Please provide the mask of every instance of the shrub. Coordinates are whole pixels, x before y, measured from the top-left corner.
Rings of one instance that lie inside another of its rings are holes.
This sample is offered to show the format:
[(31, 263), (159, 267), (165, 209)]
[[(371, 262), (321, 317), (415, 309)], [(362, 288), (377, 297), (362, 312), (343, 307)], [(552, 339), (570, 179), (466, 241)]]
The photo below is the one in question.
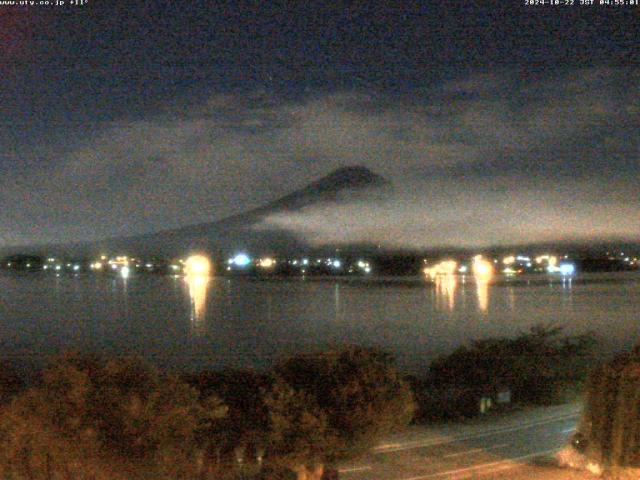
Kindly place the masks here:
[[(412, 419), (415, 407), (411, 390), (396, 370), (391, 356), (377, 350), (354, 347), (350, 347), (343, 350), (314, 355), (298, 355), (275, 368), (276, 381), (264, 400), (269, 408), (271, 452), (276, 458), (282, 459), (302, 477), (313, 478), (315, 467), (360, 453), (372, 446), (384, 435), (405, 425)], [(281, 440), (289, 436), (296, 440), (288, 442)]]
[(542, 404), (556, 403), (561, 402), (564, 388), (569, 384), (583, 380), (587, 374), (595, 343), (592, 335), (562, 336), (562, 329), (555, 327), (535, 326), (528, 332), (513, 338), (492, 338), (473, 342), (469, 345), (460, 347), (451, 354), (437, 359), (430, 365), (426, 384), (435, 389), (454, 388), (462, 387), (480, 392), (492, 393), (503, 386), (511, 390), (514, 401)]
[(587, 455), (608, 466), (621, 467), (640, 467), (640, 345), (629, 355), (620, 355), (612, 361), (593, 370), (588, 380), (585, 411), (580, 427), (581, 434), (587, 438)]
[(26, 391), (11, 403), (0, 421), (4, 444), (3, 451), (14, 452), (2, 459), (5, 468), (15, 464), (15, 456), (27, 453), (30, 459), (17, 463), (34, 468), (51, 468), (51, 463), (67, 469), (76, 464), (89, 465), (104, 457), (112, 459), (108, 464), (130, 464), (131, 468), (149, 468), (172, 479), (183, 474), (195, 474), (202, 463), (202, 451), (206, 448), (199, 433), (225, 414), (226, 409), (215, 396), (200, 401), (197, 391), (173, 375), (162, 375), (154, 368), (137, 358), (119, 358), (104, 362), (94, 357), (70, 353), (58, 358), (43, 372), (41, 385)]
[(0, 404), (4, 403), (21, 391), (24, 387), (24, 384), (20, 376), (14, 368), (7, 362), (0, 362)]
[(261, 374), (251, 371), (226, 370), (219, 372), (207, 371), (188, 377), (188, 382), (198, 390), (203, 399), (212, 395), (220, 398), (228, 408), (228, 412), (226, 416), (213, 424), (211, 428), (204, 433), (216, 446), (215, 456), (229, 454), (239, 445), (244, 445), (254, 454), (263, 447), (264, 439), (264, 433), (268, 427), (268, 412), (261, 393), (269, 387), (271, 380), (267, 374)]
[(296, 390), (279, 378), (265, 396), (265, 403), (269, 410), (270, 430), (269, 434), (271, 463), (288, 467), (297, 472), (311, 471), (323, 463), (327, 453), (333, 446), (334, 436), (328, 425), (326, 414), (320, 409), (312, 395), (304, 391)]

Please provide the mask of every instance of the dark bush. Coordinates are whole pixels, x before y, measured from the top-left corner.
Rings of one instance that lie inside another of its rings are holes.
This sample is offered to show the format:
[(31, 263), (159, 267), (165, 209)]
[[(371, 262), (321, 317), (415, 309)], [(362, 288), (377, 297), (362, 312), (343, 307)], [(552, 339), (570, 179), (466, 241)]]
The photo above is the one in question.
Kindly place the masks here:
[(412, 392), (395, 368), (392, 357), (378, 350), (354, 347), (313, 355), (301, 355), (294, 357), (275, 368), (276, 380), (264, 399), (269, 411), (269, 429), (270, 453), (275, 460), (283, 462), (298, 473), (300, 477), (315, 478), (322, 475), (322, 467), (326, 461), (332, 462), (360, 453), (372, 446), (384, 435), (407, 424), (412, 419), (415, 408)]
[(640, 345), (631, 354), (621, 355), (609, 362), (593, 370), (588, 380), (585, 410), (579, 429), (586, 442), (587, 455), (606, 465), (612, 466), (640, 468)]
[(267, 389), (271, 381), (269, 376), (252, 371), (225, 370), (220, 372), (205, 371), (188, 377), (187, 382), (198, 390), (202, 398), (213, 395), (219, 397), (225, 405), (229, 405), (226, 417), (213, 424), (207, 435), (214, 440), (217, 448), (216, 455), (228, 454), (239, 445), (246, 445), (254, 457), (264, 442), (263, 435), (268, 426), (268, 412), (261, 393)]
[(535, 326), (528, 332), (513, 338), (492, 338), (473, 342), (469, 345), (460, 347), (451, 354), (437, 359), (430, 365), (428, 375), (425, 383), (426, 387), (436, 390), (462, 388), (491, 395), (501, 388), (511, 389), (513, 401), (537, 404), (551, 404), (563, 401), (563, 392), (567, 385), (582, 381), (586, 377), (593, 353), (595, 341), (592, 335), (567, 336), (562, 334), (562, 329), (555, 327)]
[(15, 368), (7, 362), (0, 362), (0, 404), (4, 403), (20, 392), (24, 387), (24, 383), (21, 377)]
[[(160, 478), (194, 474), (203, 466), (203, 452), (206, 448), (199, 433), (207, 429), (227, 412), (224, 406), (214, 395), (201, 401), (196, 390), (174, 376), (162, 374), (138, 358), (118, 358), (104, 362), (95, 357), (70, 353), (57, 359), (42, 374), (42, 384), (23, 393), (7, 406), (0, 422), (0, 448), (6, 456), (0, 458), (0, 467), (14, 475), (31, 475), (29, 469), (39, 470), (44, 476), (51, 465), (67, 468), (71, 465), (84, 465), (84, 473), (93, 465), (104, 463), (100, 458), (111, 458), (109, 472), (115, 477), (119, 476), (112, 466), (119, 464), (152, 469)], [(30, 458), (17, 458), (26, 455)]]

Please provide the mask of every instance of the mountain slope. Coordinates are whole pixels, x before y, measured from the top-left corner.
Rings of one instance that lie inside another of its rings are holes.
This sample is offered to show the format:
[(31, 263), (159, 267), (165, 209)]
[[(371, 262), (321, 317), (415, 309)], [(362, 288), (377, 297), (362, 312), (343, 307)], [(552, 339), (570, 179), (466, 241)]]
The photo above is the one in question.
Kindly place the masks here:
[(213, 222), (194, 225), (140, 236), (102, 241), (94, 244), (92, 250), (100, 249), (110, 251), (116, 250), (144, 252), (180, 253), (186, 250), (201, 249), (210, 251), (243, 248), (278, 251), (305, 248), (305, 242), (288, 232), (280, 230), (254, 230), (252, 227), (271, 214), (291, 212), (310, 206), (363, 198), (374, 200), (385, 197), (392, 189), (391, 182), (362, 166), (352, 166), (338, 169), (298, 190), (256, 209)]
[(228, 227), (234, 225), (245, 225), (256, 222), (271, 214), (298, 210), (313, 205), (365, 197), (376, 197), (383, 196), (392, 189), (390, 182), (365, 167), (353, 166), (338, 169), (316, 181), (287, 195), (256, 209), (215, 222), (206, 226)]

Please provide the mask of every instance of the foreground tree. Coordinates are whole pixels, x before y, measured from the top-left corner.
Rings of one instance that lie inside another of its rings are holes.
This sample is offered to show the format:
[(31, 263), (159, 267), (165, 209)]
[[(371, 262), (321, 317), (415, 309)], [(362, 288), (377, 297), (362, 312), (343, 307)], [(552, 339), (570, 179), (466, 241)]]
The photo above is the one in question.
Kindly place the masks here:
[(299, 480), (318, 480), (322, 475), (326, 452), (334, 447), (335, 437), (328, 424), (326, 414), (320, 409), (312, 395), (304, 391), (296, 390), (281, 379), (277, 379), (265, 397), (265, 404), (269, 411), (270, 429), (269, 433), (271, 465), (283, 469), (289, 469), (295, 472)]
[(594, 338), (590, 335), (564, 335), (561, 327), (534, 326), (530, 331), (513, 338), (492, 338), (475, 341), (469, 345), (460, 347), (451, 354), (435, 360), (430, 366), (427, 380), (427, 384), (437, 389), (448, 387), (458, 388), (462, 387), (492, 392), (501, 387), (509, 387), (516, 401), (543, 404), (560, 402), (564, 386), (583, 380), (586, 376), (591, 362), (595, 344)]
[(16, 370), (7, 362), (0, 361), (0, 404), (7, 402), (12, 397), (19, 393), (24, 386), (23, 380)]
[(199, 391), (202, 399), (213, 396), (218, 397), (228, 406), (228, 412), (224, 419), (217, 421), (204, 433), (211, 443), (215, 445), (214, 456), (219, 457), (235, 456), (234, 450), (240, 446), (245, 447), (246, 455), (253, 458), (259, 456), (263, 449), (263, 437), (268, 425), (268, 413), (262, 397), (262, 392), (269, 387), (271, 380), (267, 373), (259, 373), (249, 370), (224, 370), (222, 371), (203, 371), (187, 377), (187, 381)]
[(182, 475), (196, 475), (201, 470), (202, 456), (207, 446), (201, 443), (199, 433), (225, 414), (226, 409), (217, 398), (211, 397), (201, 401), (196, 390), (172, 375), (164, 375), (138, 358), (118, 358), (105, 362), (95, 357), (75, 354), (65, 354), (43, 372), (41, 385), (25, 392), (6, 407), (0, 423), (0, 472), (7, 476), (13, 475), (19, 478), (50, 477), (56, 472), (66, 476), (69, 469), (76, 468), (78, 476), (95, 475), (96, 465), (107, 477), (134, 476), (116, 465), (151, 469), (157, 478), (176, 478)]
[(591, 374), (587, 385), (585, 411), (579, 430), (581, 437), (586, 439), (586, 450), (587, 456), (605, 466), (640, 468), (640, 345), (630, 354), (622, 355), (594, 370)]
[(265, 398), (270, 418), (269, 436), (273, 461), (284, 463), (297, 474), (298, 479), (318, 479), (322, 474), (324, 464), (357, 455), (374, 445), (381, 437), (404, 426), (412, 419), (415, 407), (412, 393), (408, 385), (398, 373), (390, 355), (374, 349), (351, 347), (343, 350), (313, 355), (302, 355), (294, 357), (276, 368), (276, 380)]

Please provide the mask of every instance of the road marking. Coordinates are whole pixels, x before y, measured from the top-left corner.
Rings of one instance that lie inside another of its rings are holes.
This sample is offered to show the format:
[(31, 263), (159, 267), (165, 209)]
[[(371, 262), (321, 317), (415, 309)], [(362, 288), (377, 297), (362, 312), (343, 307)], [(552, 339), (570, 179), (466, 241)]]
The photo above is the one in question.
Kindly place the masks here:
[(576, 431), (576, 427), (572, 427), (574, 428), (570, 428), (556, 431), (548, 432), (543, 435), (543, 437), (556, 437), (560, 435), (562, 435), (566, 436), (566, 434), (572, 432)]
[(338, 470), (340, 473), (344, 473), (362, 471), (370, 470), (373, 468), (370, 466), (357, 466), (359, 467), (354, 467), (342, 468)]
[(581, 413), (574, 413), (546, 419), (539, 421), (504, 427), (479, 432), (472, 434), (451, 437), (444, 439), (437, 439), (390, 444), (384, 444), (373, 448), (373, 454), (387, 453), (439, 445), (489, 436), (501, 433), (511, 432), (519, 430), (523, 430), (528, 428), (578, 417)]
[(520, 465), (513, 462), (557, 452), (559, 450), (557, 449), (544, 450), (521, 456), (498, 461), (486, 463), (458, 469), (439, 472), (418, 476), (405, 478), (401, 480), (421, 480), (459, 474), (478, 470), (489, 467), (500, 467), (499, 470), (518, 467)]
[(490, 447), (482, 448), (476, 448), (460, 452), (453, 453), (451, 454), (443, 455), (442, 458), (449, 458), (461, 456), (468, 454), (481, 452), (485, 452), (511, 445), (508, 442), (503, 444), (495, 445)]

